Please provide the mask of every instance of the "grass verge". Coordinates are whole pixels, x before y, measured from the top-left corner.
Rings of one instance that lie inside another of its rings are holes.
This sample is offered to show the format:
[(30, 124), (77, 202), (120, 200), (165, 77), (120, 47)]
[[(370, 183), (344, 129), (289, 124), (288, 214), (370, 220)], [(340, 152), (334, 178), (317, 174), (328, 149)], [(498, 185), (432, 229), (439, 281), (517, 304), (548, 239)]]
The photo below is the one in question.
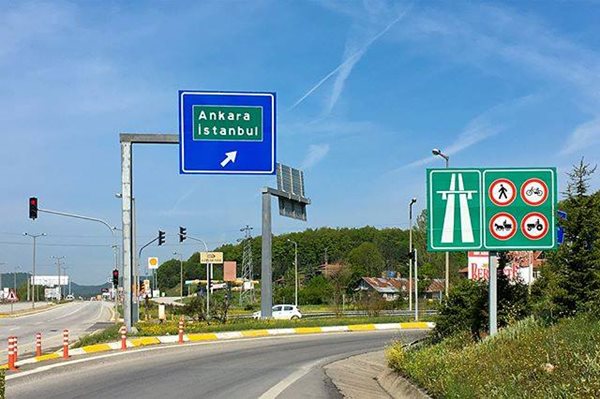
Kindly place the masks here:
[(398, 343), (388, 349), (387, 356), (390, 366), (436, 398), (480, 398), (484, 397), (525, 398), (600, 397), (600, 322), (587, 316), (580, 316), (573, 319), (566, 319), (548, 328), (531, 317), (501, 331), (495, 336), (474, 344), (467, 334), (453, 336), (437, 344), (425, 346), (408, 351)]

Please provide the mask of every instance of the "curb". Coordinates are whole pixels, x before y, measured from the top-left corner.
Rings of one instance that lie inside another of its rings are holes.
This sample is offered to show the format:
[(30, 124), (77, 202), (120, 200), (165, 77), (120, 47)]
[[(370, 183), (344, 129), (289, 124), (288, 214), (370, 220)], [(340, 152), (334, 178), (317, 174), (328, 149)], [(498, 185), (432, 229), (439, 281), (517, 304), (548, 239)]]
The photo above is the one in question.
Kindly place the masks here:
[(32, 309), (28, 309), (17, 311), (11, 314), (10, 312), (8, 313), (4, 312), (0, 313), (0, 318), (19, 318), (19, 317), (31, 315), (44, 312), (62, 304), (57, 304), (51, 303), (45, 306)]
[[(357, 332), (391, 330), (401, 330), (432, 329), (436, 324), (432, 322), (404, 322), (401, 323), (361, 324), (341, 326), (311, 327), (284, 328), (206, 333), (194, 333), (184, 334), (183, 338), (184, 342), (215, 341), (220, 341), (233, 339), (288, 335), (302, 335), (322, 333), (345, 332)], [(163, 344), (177, 344), (179, 335), (162, 336), (133, 337), (126, 340), (127, 348), (132, 348)], [(95, 344), (69, 350), (70, 357), (117, 350), (121, 350), (121, 341)], [(16, 362), (16, 367), (62, 358), (62, 349), (56, 352), (21, 360)], [(6, 369), (8, 364), (1, 364), (0, 369)]]

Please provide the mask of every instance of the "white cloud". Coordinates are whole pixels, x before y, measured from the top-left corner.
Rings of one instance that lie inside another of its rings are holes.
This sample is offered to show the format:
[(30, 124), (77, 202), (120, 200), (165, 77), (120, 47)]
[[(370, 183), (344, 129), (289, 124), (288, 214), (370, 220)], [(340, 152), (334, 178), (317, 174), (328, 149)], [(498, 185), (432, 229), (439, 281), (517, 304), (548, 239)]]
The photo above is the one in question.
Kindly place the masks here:
[[(539, 97), (532, 95), (528, 95), (509, 102), (499, 104), (485, 111), (469, 121), (465, 128), (450, 145), (441, 149), (445, 154), (451, 156), (463, 151), (476, 144), (496, 135), (505, 129), (507, 122), (515, 112), (521, 108), (534, 102)], [(411, 162), (396, 170), (425, 165), (437, 160), (433, 155)]]
[(314, 166), (322, 160), (329, 152), (330, 148), (330, 144), (319, 144), (317, 145), (310, 145), (306, 156), (302, 163), (302, 169), (308, 169)]
[(578, 151), (582, 151), (588, 147), (600, 144), (600, 117), (575, 127), (575, 130), (570, 135), (566, 143), (566, 147), (561, 152), (562, 155), (568, 155)]
[[(303, 102), (333, 76), (337, 74), (327, 106), (325, 114), (330, 113), (338, 100), (344, 88), (346, 81), (355, 65), (364, 55), (373, 44), (381, 37), (385, 34), (405, 16), (409, 9), (405, 9), (396, 18), (376, 34), (362, 43), (355, 43), (347, 42), (344, 54), (344, 60), (340, 64), (321, 79), (293, 104), (288, 110), (292, 110)], [(376, 6), (373, 10), (378, 9)]]

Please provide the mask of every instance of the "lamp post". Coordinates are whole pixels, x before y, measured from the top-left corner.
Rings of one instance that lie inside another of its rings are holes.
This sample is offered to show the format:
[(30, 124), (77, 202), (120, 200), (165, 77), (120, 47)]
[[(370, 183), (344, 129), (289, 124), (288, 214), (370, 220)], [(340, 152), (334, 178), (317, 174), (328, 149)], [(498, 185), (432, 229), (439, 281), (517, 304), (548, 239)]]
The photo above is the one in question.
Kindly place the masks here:
[(61, 264), (61, 260), (65, 259), (64, 255), (59, 257), (55, 256), (50, 257), (56, 261), (58, 277), (57, 290), (57, 301), (60, 302), (62, 295), (61, 274), (60, 275)]
[[(447, 298), (449, 294), (449, 252), (445, 252), (445, 292)], [(445, 161), (445, 166), (447, 170), (449, 167), (449, 155), (443, 153), (440, 149), (436, 148), (435, 147), (432, 151), (433, 156), (438, 156), (442, 157)]]
[(412, 209), (413, 205), (417, 202), (417, 198), (412, 198), (409, 204), (409, 255), (410, 253), (409, 262), (409, 303), (409, 311), (413, 310), (412, 309), (412, 282), (413, 278), (412, 276), (413, 256), (412, 227), (413, 213)]
[(22, 235), (31, 237), (33, 240), (33, 250), (32, 273), (32, 280), (33, 280), (31, 285), (32, 289), (32, 296), (31, 294), (32, 302), (32, 308), (35, 308), (36, 290), (35, 291), (36, 261), (36, 246), (37, 238), (44, 236), (46, 236), (46, 233), (36, 234), (30, 234), (26, 232)]
[(288, 239), (286, 240), (294, 244), (295, 252), (294, 260), (295, 274), (295, 305), (297, 308), (298, 304), (298, 253), (297, 249), (298, 249), (298, 243), (292, 240)]
[(183, 269), (182, 254), (177, 252), (173, 252), (174, 257), (175, 256), (179, 256), (180, 266), (180, 300), (182, 303), (183, 297)]

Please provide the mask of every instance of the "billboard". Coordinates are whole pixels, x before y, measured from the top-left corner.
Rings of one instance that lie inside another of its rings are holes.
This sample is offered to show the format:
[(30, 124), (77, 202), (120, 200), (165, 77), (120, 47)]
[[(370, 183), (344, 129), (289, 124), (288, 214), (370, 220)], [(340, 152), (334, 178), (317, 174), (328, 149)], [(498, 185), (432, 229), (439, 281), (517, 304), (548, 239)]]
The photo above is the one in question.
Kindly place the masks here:
[[(468, 278), (472, 280), (482, 280), (487, 281), (489, 278), (489, 252), (485, 251), (468, 251)], [(511, 280), (516, 280), (522, 278), (519, 265), (515, 262), (510, 262), (510, 264), (504, 268), (503, 273)]]
[[(55, 276), (49, 276), (37, 275), (30, 277), (30, 283), (34, 285), (47, 286), (54, 286), (58, 285), (59, 281), (58, 276), (54, 275)], [(69, 275), (60, 275), (60, 285), (69, 285)]]
[(223, 275), (223, 280), (226, 281), (236, 281), (236, 274), (237, 262), (235, 261), (226, 261), (224, 262)]

